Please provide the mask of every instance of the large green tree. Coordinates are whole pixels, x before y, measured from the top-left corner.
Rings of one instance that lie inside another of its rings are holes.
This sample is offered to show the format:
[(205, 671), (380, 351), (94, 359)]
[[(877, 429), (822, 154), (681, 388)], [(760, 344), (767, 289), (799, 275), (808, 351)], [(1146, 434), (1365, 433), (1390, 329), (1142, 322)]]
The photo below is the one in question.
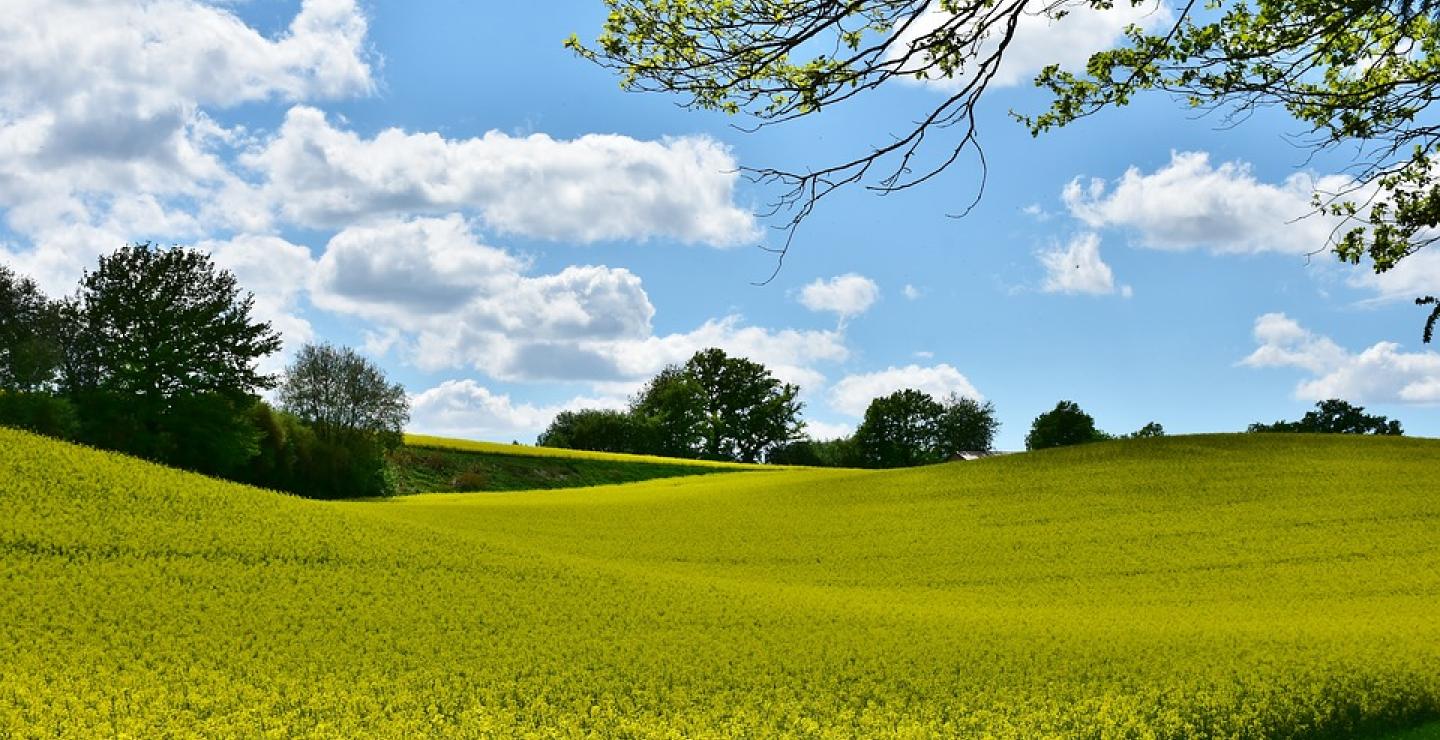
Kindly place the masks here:
[(700, 449), (701, 405), (701, 389), (681, 366), (674, 365), (665, 368), (645, 384), (631, 401), (629, 415), (636, 425), (647, 429), (649, 436), (647, 453), (673, 457), (697, 457)]
[(770, 448), (798, 437), (803, 426), (798, 417), (803, 404), (797, 398), (799, 387), (776, 380), (765, 366), (745, 358), (731, 357), (717, 347), (696, 352), (682, 369), (698, 389), (700, 453), (705, 458), (757, 462)]
[(301, 348), (287, 367), (278, 391), (283, 412), (299, 421), (300, 430), (286, 424), (285, 416), (263, 415), (256, 416), (264, 432), (270, 458), (293, 458), (294, 489), (307, 495), (326, 498), (346, 498), (390, 495), (394, 489), (386, 454), (402, 443), (404, 426), (409, 420), (409, 401), (402, 385), (390, 382), (380, 367), (350, 348), (324, 344), (308, 344)]
[[(1440, 223), (1440, 178), (1435, 165), (1440, 129), (1431, 103), (1440, 99), (1440, 4), (1410, 0), (1183, 0), (1172, 5), (1169, 23), (1147, 30), (1132, 25), (1117, 48), (1096, 50), (1082, 74), (1048, 66), (1034, 80), (1053, 95), (1049, 109), (1015, 116), (1037, 134), (1129, 101), (1144, 91), (1164, 91), (1193, 105), (1239, 118), (1264, 107), (1281, 107), (1293, 116), (1316, 148), (1358, 144), (1352, 184), (1335, 192), (1316, 192), (1316, 208), (1344, 219), (1329, 245), (1340, 259), (1382, 272), (1434, 241)], [(976, 109), (1010, 50), (1024, 14), (1043, 14), (1063, 24), (1072, 12), (1116, 12), (1116, 5), (1149, 6), (1153, 0), (603, 0), (611, 11), (598, 38), (588, 45), (573, 35), (566, 44), (583, 56), (617, 71), (625, 88), (679, 93), (688, 106), (751, 115), (761, 126), (808, 116), (904, 78), (946, 79), (945, 92), (931, 108), (905, 114), (903, 127), (854, 157), (798, 170), (751, 168), (752, 178), (783, 184), (778, 206), (791, 216), (787, 250), (796, 228), (830, 192), (856, 183), (887, 193), (927, 182), (970, 152), (980, 156)], [(1423, 333), (1429, 342), (1440, 314), (1440, 302), (1430, 295), (1416, 301), (1433, 307)]]
[(769, 450), (799, 437), (803, 424), (798, 417), (803, 404), (797, 400), (798, 387), (778, 381), (765, 366), (744, 358), (732, 357), (716, 347), (696, 352), (683, 366), (669, 366), (647, 384), (633, 402), (631, 412), (645, 422), (657, 437), (657, 453), (685, 457), (752, 462), (760, 461)]
[(999, 425), (993, 404), (951, 394), (942, 402), (919, 390), (904, 389), (872, 400), (854, 437), (854, 444), (861, 463), (870, 467), (890, 468), (938, 463), (950, 459), (963, 451), (990, 451)]
[(928, 394), (914, 389), (904, 389), (873, 400), (867, 408), (862, 422), (856, 431), (855, 440), (862, 462), (868, 467), (885, 468), (915, 466), (939, 461), (938, 439), (940, 419), (944, 411), (944, 407)]
[(1039, 415), (1033, 420), (1031, 429), (1025, 440), (1027, 450), (1036, 450), (1087, 443), (1107, 439), (1107, 435), (1096, 428), (1093, 417), (1081, 409), (1074, 401), (1059, 401), (1055, 408)]
[(104, 447), (138, 454), (210, 473), (229, 474), (255, 454), (257, 433), (245, 415), (257, 392), (274, 386), (276, 379), (257, 370), (257, 361), (281, 348), (281, 339), (269, 324), (253, 317), (254, 296), (241, 290), (233, 274), (216, 267), (207, 253), (143, 243), (126, 246), (100, 259), (96, 270), (87, 272), (66, 312), (63, 388), (78, 402), (87, 440)]

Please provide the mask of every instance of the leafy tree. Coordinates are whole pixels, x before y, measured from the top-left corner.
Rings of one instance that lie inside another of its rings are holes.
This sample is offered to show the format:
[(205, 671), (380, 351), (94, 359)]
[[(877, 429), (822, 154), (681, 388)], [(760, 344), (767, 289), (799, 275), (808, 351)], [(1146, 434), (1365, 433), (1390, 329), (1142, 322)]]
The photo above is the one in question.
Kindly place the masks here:
[(327, 344), (308, 344), (301, 348), (287, 367), (278, 392), (282, 407), (312, 427), (321, 439), (335, 441), (358, 436), (374, 437), (390, 444), (398, 444), (402, 437), (402, 430), (409, 417), (409, 404), (403, 385), (389, 383), (382, 369), (352, 349)]
[(990, 451), (999, 425), (993, 405), (952, 394), (942, 403), (922, 391), (911, 389), (904, 389), (872, 401), (854, 437), (854, 442), (860, 462), (869, 467), (902, 467), (943, 462), (962, 451)]
[(861, 459), (867, 467), (892, 468), (921, 465), (940, 461), (938, 445), (940, 420), (946, 409), (926, 393), (912, 389), (905, 389), (872, 400), (855, 435), (855, 440)]
[(390, 383), (380, 368), (350, 348), (311, 344), (301, 348), (285, 372), (279, 395), (283, 411), (299, 420), (309, 433), (288, 433), (290, 441), (275, 448), (294, 458), (299, 480), (294, 484), (308, 495), (330, 498), (345, 498), (389, 495), (394, 489), (385, 455), (403, 440), (403, 428), (409, 417), (409, 404), (403, 386)]
[(41, 391), (26, 391), (0, 390), (0, 425), (27, 430), (39, 434), (65, 439), (75, 439), (79, 429), (79, 421), (72, 403), (66, 398)]
[(0, 264), (0, 391), (35, 391), (48, 385), (54, 380), (61, 361), (61, 346), (58, 340), (60, 321), (59, 307), (44, 295), (33, 280), (17, 275), (6, 266)]
[[(1047, 66), (1035, 79), (1052, 97), (1047, 111), (1016, 117), (1036, 135), (1107, 108), (1123, 106), (1145, 91), (1162, 91), (1203, 109), (1239, 119), (1260, 108), (1281, 107), (1298, 121), (1316, 149), (1354, 144), (1359, 153), (1350, 185), (1316, 195), (1316, 208), (1346, 220), (1331, 245), (1340, 259), (1355, 264), (1367, 258), (1377, 272), (1385, 271), (1435, 239), (1440, 221), (1440, 168), (1435, 165), (1440, 129), (1430, 105), (1440, 97), (1440, 15), (1433, 3), (1396, 0), (1343, 3), (1326, 0), (1187, 0), (1175, 6), (1172, 20), (1150, 31), (1132, 25), (1123, 44), (1092, 54), (1082, 74)], [(978, 107), (1007, 54), (1023, 15), (1041, 13), (1056, 21), (1073, 12), (1118, 12), (1112, 0), (1057, 0), (1038, 5), (1028, 0), (751, 0), (604, 0), (611, 11), (596, 42), (588, 46), (572, 35), (565, 44), (581, 55), (619, 73), (624, 88), (679, 93), (687, 106), (752, 115), (762, 126), (809, 116), (902, 79), (946, 79), (946, 93), (930, 110), (905, 115), (903, 128), (870, 149), (832, 163), (798, 170), (749, 169), (751, 177), (783, 185), (778, 206), (791, 214), (788, 248), (796, 228), (822, 198), (855, 182), (885, 193), (924, 183), (978, 148)], [(1440, 300), (1428, 295), (1416, 301), (1432, 307), (1423, 336), (1430, 342), (1440, 313)]]
[(803, 425), (798, 417), (802, 404), (797, 399), (798, 387), (780, 382), (762, 365), (743, 358), (730, 357), (720, 349), (710, 348), (696, 353), (684, 366), (683, 372), (697, 390), (699, 451), (703, 458), (754, 462), (760, 460), (768, 449), (797, 437)]
[(1100, 441), (1109, 437), (1096, 428), (1093, 418), (1082, 410), (1075, 402), (1066, 400), (1058, 402), (1054, 409), (1041, 414), (1034, 419), (1031, 430), (1026, 437), (1026, 450), (1035, 450)]
[(1391, 435), (1398, 436), (1404, 434), (1400, 422), (1383, 416), (1366, 414), (1363, 408), (1338, 399), (1331, 399), (1317, 402), (1316, 409), (1308, 412), (1297, 422), (1277, 421), (1272, 424), (1254, 423), (1246, 430), (1253, 433), (1272, 432), (1350, 434)]
[(947, 459), (961, 452), (970, 451), (991, 451), (1000, 425), (993, 404), (988, 401), (984, 403), (952, 393), (943, 403), (944, 410), (939, 419), (937, 430), (938, 452), (942, 459)]
[(631, 401), (630, 414), (639, 426), (646, 429), (649, 445), (645, 452), (664, 456), (693, 458), (699, 455), (700, 444), (699, 431), (701, 424), (701, 389), (681, 366), (668, 366), (652, 378)]
[(669, 366), (649, 382), (632, 401), (631, 413), (649, 427), (658, 455), (753, 462), (762, 459), (770, 449), (795, 439), (800, 432), (798, 387), (777, 381), (764, 366), (744, 358), (734, 358), (713, 347), (696, 353), (682, 366)]
[(654, 429), (640, 417), (627, 412), (608, 409), (560, 411), (537, 440), (538, 446), (624, 453), (650, 453), (655, 449)]
[(227, 474), (254, 452), (255, 432), (243, 416), (258, 390), (274, 387), (274, 377), (258, 372), (256, 362), (279, 349), (282, 340), (269, 324), (252, 318), (253, 296), (240, 290), (233, 273), (216, 268), (209, 256), (199, 251), (141, 243), (126, 246), (100, 260), (96, 271), (85, 273), (76, 297), (61, 311), (65, 329), (62, 385), (76, 402), (84, 422), (84, 437), (93, 443), (216, 474)]

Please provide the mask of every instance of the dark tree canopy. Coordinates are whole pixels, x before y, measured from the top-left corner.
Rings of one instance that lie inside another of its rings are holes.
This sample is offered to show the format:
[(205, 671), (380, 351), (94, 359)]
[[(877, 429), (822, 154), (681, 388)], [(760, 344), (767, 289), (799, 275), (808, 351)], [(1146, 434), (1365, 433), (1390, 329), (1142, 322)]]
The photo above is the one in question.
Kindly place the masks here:
[(1319, 433), (1342, 434), (1402, 435), (1403, 431), (1400, 422), (1380, 415), (1366, 414), (1364, 407), (1355, 406), (1338, 398), (1317, 402), (1316, 409), (1308, 412), (1298, 421), (1278, 421), (1271, 424), (1257, 423), (1251, 424), (1246, 430), (1253, 433), (1262, 432)]
[(240, 290), (233, 273), (218, 269), (204, 252), (142, 243), (129, 245), (100, 258), (97, 270), (85, 273), (76, 296), (62, 309), (63, 361), (61, 386), (76, 405), (82, 420), (82, 440), (210, 474), (231, 475), (255, 454), (258, 434), (244, 415), (256, 392), (274, 386), (274, 378), (257, 370), (257, 361), (279, 349), (282, 340), (269, 324), (252, 318), (253, 296)]
[(538, 444), (607, 451), (636, 452), (674, 457), (755, 462), (765, 459), (771, 451), (798, 439), (803, 425), (798, 417), (802, 406), (796, 386), (779, 382), (763, 365), (712, 348), (695, 353), (684, 365), (670, 365), (650, 380), (633, 398), (628, 413), (592, 410), (561, 413), (541, 437)]
[(583, 409), (572, 411), (563, 411), (557, 414), (545, 431), (540, 434), (537, 440), (538, 446), (622, 453), (650, 453), (655, 447), (654, 426), (645, 423), (644, 418), (625, 411), (606, 409)]
[(893, 468), (939, 463), (965, 451), (990, 451), (999, 424), (992, 404), (951, 394), (943, 403), (926, 393), (913, 389), (904, 389), (872, 400), (854, 437), (854, 442), (860, 463), (868, 467)]
[(1096, 428), (1094, 419), (1074, 402), (1069, 400), (1059, 402), (1054, 409), (1041, 414), (1034, 419), (1031, 430), (1026, 437), (1026, 449), (1035, 450), (1087, 443), (1107, 439), (1106, 435)]
[(940, 418), (937, 431), (937, 442), (941, 456), (947, 459), (961, 452), (992, 452), (995, 437), (1000, 426), (993, 403), (983, 402), (956, 394), (952, 394), (942, 402), (944, 410)]
[[(1338, 192), (1316, 192), (1316, 209), (1345, 219), (1330, 244), (1340, 259), (1385, 271), (1435, 239), (1440, 220), (1440, 170), (1433, 161), (1440, 146), (1440, 124), (1430, 107), (1440, 94), (1440, 5), (1401, 0), (1344, 3), (1331, 0), (1180, 0), (1169, 22), (1150, 32), (1132, 25), (1118, 48), (1096, 51), (1081, 74), (1046, 66), (1034, 81), (1053, 95), (1048, 111), (1017, 116), (1035, 135), (1129, 101), (1144, 91), (1163, 91), (1234, 121), (1266, 106), (1282, 108), (1295, 118), (1316, 150), (1355, 144), (1354, 184)], [(589, 46), (572, 35), (566, 46), (618, 73), (625, 89), (678, 93), (692, 107), (747, 114), (763, 126), (817, 113), (899, 79), (924, 78), (950, 81), (934, 107), (904, 114), (897, 131), (876, 131), (876, 146), (853, 157), (800, 170), (751, 169), (748, 175), (784, 186), (776, 209), (790, 214), (788, 248), (796, 227), (827, 194), (853, 183), (888, 193), (924, 183), (973, 151), (984, 169), (975, 112), (1012, 45), (1022, 16), (1041, 13), (1060, 22), (1073, 11), (1116, 12), (1116, 6), (1145, 6), (1148, 0), (749, 0), (604, 0), (611, 12), (597, 40)], [(1416, 301), (1434, 307), (1423, 335), (1430, 341), (1440, 308), (1433, 295)]]
[(710, 348), (696, 353), (683, 367), (683, 372), (697, 390), (699, 452), (703, 458), (757, 462), (772, 447), (798, 437), (803, 425), (798, 418), (802, 405), (796, 398), (799, 388), (774, 379), (767, 367), (744, 358), (730, 357), (720, 349)]
[(1147, 423), (1135, 432), (1121, 437), (1128, 439), (1136, 439), (1160, 437), (1167, 435), (1162, 424), (1153, 421)]
[(17, 275), (6, 266), (0, 264), (0, 391), (33, 391), (49, 385), (55, 378), (61, 359), (59, 307), (44, 295), (33, 280)]
[(943, 406), (926, 393), (912, 389), (905, 389), (873, 400), (867, 408), (862, 422), (856, 431), (855, 441), (865, 466), (886, 468), (915, 466), (939, 461), (938, 450), (939, 422), (944, 410)]
[(92, 385), (104, 391), (136, 396), (144, 407), (159, 407), (170, 399), (183, 394), (214, 394), (234, 399), (245, 398), (259, 390), (275, 387), (275, 377), (258, 372), (257, 361), (281, 348), (281, 338), (268, 323), (253, 319), (253, 295), (241, 291), (233, 274), (216, 268), (208, 254), (185, 248), (161, 248), (149, 243), (130, 244), (99, 260), (99, 268), (84, 275), (76, 300), (77, 330), (83, 337), (90, 372), (71, 380), (70, 385)]
[(402, 385), (390, 383), (379, 367), (352, 349), (325, 344), (306, 344), (286, 369), (279, 393), (282, 408), (312, 427), (321, 440), (338, 441), (360, 436), (376, 438), (391, 444), (398, 443), (409, 417), (409, 402)]
[(681, 366), (670, 366), (665, 368), (647, 383), (631, 402), (630, 415), (639, 425), (651, 430), (650, 447), (643, 452), (672, 457), (696, 457), (700, 448), (701, 404), (701, 389)]

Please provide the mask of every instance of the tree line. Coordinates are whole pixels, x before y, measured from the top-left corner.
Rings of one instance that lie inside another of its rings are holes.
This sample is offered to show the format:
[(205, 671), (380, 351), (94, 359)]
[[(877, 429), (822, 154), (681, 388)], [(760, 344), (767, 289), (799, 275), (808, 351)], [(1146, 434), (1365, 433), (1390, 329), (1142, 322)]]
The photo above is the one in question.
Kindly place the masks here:
[[(380, 369), (351, 349), (324, 344), (303, 346), (281, 375), (260, 373), (257, 363), (281, 349), (281, 338), (269, 323), (254, 318), (254, 297), (203, 251), (138, 242), (101, 257), (95, 269), (86, 271), (73, 295), (55, 301), (42, 293), (35, 282), (0, 264), (0, 424), (18, 427), (202, 473), (314, 497), (331, 498), (385, 495), (393, 489), (384, 455), (400, 442), (409, 403), (401, 385), (389, 383)], [(276, 391), (278, 408), (260, 398), (265, 391)]]
[[(872, 400), (853, 436), (819, 440), (805, 435), (797, 386), (778, 382), (763, 365), (710, 348), (697, 353), (685, 364), (668, 366), (646, 384), (624, 410), (588, 409), (560, 412), (537, 440), (541, 446), (698, 459), (829, 467), (892, 468), (932, 464), (958, 458), (992, 453), (1000, 424), (993, 404), (953, 394), (941, 400), (917, 389), (902, 389)], [(1113, 435), (1098, 428), (1093, 417), (1073, 401), (1063, 400), (1034, 419), (1024, 441), (1028, 451), (1110, 440), (1165, 436), (1164, 426), (1152, 420), (1133, 432)], [(1250, 424), (1247, 432), (1333, 433), (1402, 435), (1400, 422), (1365, 413), (1363, 408), (1333, 398), (1319, 403), (1299, 421)]]

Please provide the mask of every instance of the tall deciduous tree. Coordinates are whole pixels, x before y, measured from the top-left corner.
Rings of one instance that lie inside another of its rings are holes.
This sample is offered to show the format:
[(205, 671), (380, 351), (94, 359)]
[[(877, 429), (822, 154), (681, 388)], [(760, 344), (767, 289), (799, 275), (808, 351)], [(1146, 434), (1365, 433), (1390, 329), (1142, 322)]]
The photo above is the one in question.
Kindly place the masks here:
[[(302, 423), (303, 429), (287, 432), (282, 428), (267, 432), (267, 439), (280, 441), (277, 450), (295, 458), (296, 486), (308, 495), (325, 498), (344, 498), (386, 496), (395, 490), (386, 455), (403, 441), (402, 431), (409, 417), (409, 402), (402, 385), (391, 383), (379, 367), (350, 348), (309, 344), (300, 349), (286, 369), (278, 394), (284, 411)], [(275, 424), (271, 427), (283, 427), (284, 416)]]
[(990, 452), (993, 448), (994, 440), (1000, 426), (993, 403), (983, 402), (956, 394), (952, 394), (943, 401), (944, 410), (939, 421), (937, 431), (937, 442), (942, 458), (948, 458), (961, 452)]
[(748, 462), (759, 461), (765, 452), (777, 445), (797, 438), (803, 425), (798, 418), (802, 403), (796, 399), (799, 387), (776, 380), (765, 366), (743, 358), (730, 357), (720, 349), (710, 348), (696, 353), (686, 364), (683, 371), (698, 389), (699, 435), (701, 456), (712, 459), (730, 459)]
[(637, 424), (649, 429), (651, 434), (649, 453), (674, 457), (695, 457), (699, 455), (701, 418), (701, 389), (681, 366), (668, 366), (652, 378), (631, 401), (630, 414)]
[(952, 394), (942, 402), (919, 390), (904, 389), (872, 401), (854, 437), (854, 443), (862, 463), (871, 467), (901, 467), (938, 463), (949, 459), (963, 451), (991, 451), (999, 424), (992, 404)]
[(318, 437), (327, 441), (338, 441), (357, 436), (373, 437), (389, 444), (398, 443), (409, 416), (409, 404), (403, 386), (391, 383), (379, 367), (352, 349), (325, 344), (308, 344), (299, 350), (285, 372), (279, 395), (284, 410), (295, 415), (313, 428)]
[(856, 431), (855, 442), (865, 466), (886, 468), (914, 466), (940, 461), (938, 441), (940, 420), (945, 408), (926, 393), (912, 389), (905, 389), (873, 400), (867, 408), (862, 422)]
[(87, 428), (86, 436), (101, 446), (127, 451), (209, 472), (225, 474), (255, 454), (256, 433), (243, 414), (257, 391), (273, 387), (276, 379), (257, 370), (257, 361), (281, 348), (281, 339), (268, 323), (253, 318), (253, 295), (242, 291), (232, 273), (217, 268), (206, 253), (139, 242), (100, 258), (97, 269), (85, 274), (67, 314), (64, 388), (76, 399)]
[[(1096, 51), (1081, 74), (1048, 65), (1035, 80), (1053, 96), (1048, 111), (1018, 117), (1035, 135), (1109, 107), (1125, 106), (1139, 93), (1153, 89), (1173, 94), (1192, 105), (1242, 117), (1263, 107), (1282, 107), (1307, 129), (1315, 149), (1359, 143), (1352, 184), (1336, 192), (1316, 192), (1316, 207), (1345, 219), (1331, 244), (1340, 259), (1385, 271), (1434, 240), (1440, 226), (1440, 126), (1431, 107), (1440, 96), (1440, 9), (1434, 2), (1302, 0), (1179, 0), (1159, 24), (1132, 25), (1117, 48)], [(618, 73), (626, 89), (678, 92), (689, 106), (752, 115), (761, 126), (808, 116), (902, 79), (925, 78), (946, 81), (937, 105), (904, 118), (903, 128), (852, 158), (799, 170), (751, 169), (751, 177), (785, 185), (778, 206), (791, 214), (790, 233), (827, 194), (856, 182), (885, 193), (928, 181), (970, 151), (978, 154), (977, 107), (1010, 51), (1023, 16), (1040, 14), (1062, 24), (1074, 12), (1119, 12), (1119, 8), (1149, 6), (1153, 0), (700, 0), (604, 0), (610, 11), (602, 32), (591, 46), (572, 36), (566, 46)], [(1440, 314), (1440, 301), (1429, 295), (1416, 301), (1432, 307), (1423, 336), (1429, 342)]]
[(804, 424), (797, 418), (802, 405), (796, 398), (800, 389), (794, 385), (781, 383), (764, 366), (744, 358), (731, 357), (718, 348), (699, 351), (682, 366), (671, 366), (652, 379), (632, 402), (632, 413), (649, 424), (658, 441), (658, 454), (751, 462), (759, 461), (772, 448), (797, 438)]

